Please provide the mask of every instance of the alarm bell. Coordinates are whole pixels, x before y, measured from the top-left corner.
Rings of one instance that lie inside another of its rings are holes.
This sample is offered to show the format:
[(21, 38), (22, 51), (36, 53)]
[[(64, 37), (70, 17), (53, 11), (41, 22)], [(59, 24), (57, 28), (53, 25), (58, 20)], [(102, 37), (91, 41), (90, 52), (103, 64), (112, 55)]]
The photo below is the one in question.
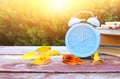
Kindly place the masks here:
[[(79, 12), (75, 13), (73, 17), (69, 20), (68, 25), (70, 27), (76, 24), (80, 23), (85, 22), (92, 25), (92, 26), (99, 27), (100, 25), (100, 23), (98, 19), (96, 19), (98, 18), (94, 16), (92, 12), (88, 11), (77, 11)], [(84, 13), (82, 12), (91, 14), (91, 17), (86, 20), (87, 19), (80, 19), (76, 17), (79, 13)]]

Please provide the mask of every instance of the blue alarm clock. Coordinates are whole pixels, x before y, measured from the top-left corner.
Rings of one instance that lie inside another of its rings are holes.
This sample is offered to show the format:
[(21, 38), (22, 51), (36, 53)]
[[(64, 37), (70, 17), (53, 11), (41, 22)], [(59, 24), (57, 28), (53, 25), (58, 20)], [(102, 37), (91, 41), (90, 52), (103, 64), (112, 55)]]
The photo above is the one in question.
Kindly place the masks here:
[(95, 53), (97, 50), (100, 44), (100, 34), (95, 27), (99, 27), (100, 25), (100, 23), (98, 19), (96, 18), (98, 17), (94, 17), (93, 13), (89, 11), (80, 11), (78, 12), (74, 15), (78, 15), (78, 14), (83, 12), (88, 13), (89, 13), (93, 16), (87, 19), (88, 20), (76, 18), (76, 16), (72, 17), (68, 23), (68, 24), (70, 27), (70, 28), (67, 32), (65, 38), (65, 43), (69, 51), (72, 53), (76, 56), (83, 58), (88, 57)]

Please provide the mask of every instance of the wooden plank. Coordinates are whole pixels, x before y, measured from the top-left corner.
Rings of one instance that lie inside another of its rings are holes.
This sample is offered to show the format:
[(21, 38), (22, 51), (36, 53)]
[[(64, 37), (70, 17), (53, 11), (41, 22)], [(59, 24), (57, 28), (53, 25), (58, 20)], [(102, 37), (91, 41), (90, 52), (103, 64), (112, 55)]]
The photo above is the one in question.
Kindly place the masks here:
[[(60, 57), (61, 56), (56, 57), (52, 57), (52, 62), (49, 64), (40, 66), (32, 65), (28, 64), (32, 61), (26, 61), (22, 59), (21, 60), (21, 55), (28, 51), (32, 51), (36, 49), (36, 48), (40, 46), (0, 46), (0, 79), (33, 79), (109, 79), (120, 79), (120, 57), (111, 56), (107, 55), (101, 55), (99, 56), (105, 60), (105, 63), (103, 64), (95, 65), (91, 65), (92, 61), (92, 59), (83, 59), (86, 63), (87, 64), (79, 65), (74, 65), (76, 66), (69, 65), (62, 63), (62, 56)], [(64, 54), (66, 54), (70, 53), (67, 49), (67, 47), (65, 46), (51, 46), (52, 48), (60, 51)]]
[[(3, 55), (1, 54), (5, 55), (6, 53), (6, 55), (10, 54), (14, 55), (14, 54), (18, 55), (16, 54), (20, 54), (20, 55), (25, 53), (29, 51), (34, 51), (35, 49), (39, 47), (40, 46), (0, 46), (0, 54)], [(105, 47), (101, 47), (97, 50), (101, 53), (117, 56), (120, 56), (120, 48), (111, 48)], [(51, 47), (53, 50), (57, 50), (61, 52), (63, 54), (71, 54), (71, 51), (70, 53), (66, 46), (51, 46)]]
[[(0, 46), (0, 54), (3, 55), (1, 54), (5, 55), (6, 53), (6, 55), (10, 54), (14, 55), (15, 54), (23, 54), (29, 51), (33, 51), (40, 46)], [(101, 53), (107, 54), (111, 55), (120, 56), (119, 53), (120, 55), (120, 48), (111, 48), (105, 47), (101, 47), (97, 50)], [(50, 47), (54, 50), (57, 50), (61, 52), (63, 54), (71, 54), (67, 48), (66, 46), (52, 46)]]
[(75, 72), (80, 73), (97, 73), (95, 72), (99, 73), (97, 72), (103, 73), (107, 72), (108, 73), (113, 73), (113, 72), (115, 73), (120, 72), (120, 57), (109, 56), (105, 55), (101, 55), (101, 59), (102, 58), (106, 61), (104, 62), (106, 63), (97, 65), (92, 65), (92, 59), (83, 59), (85, 62), (85, 64), (79, 65), (69, 65), (62, 62), (62, 57), (54, 57), (52, 58), (52, 62), (49, 64), (40, 66), (34, 65), (30, 65), (29, 63), (31, 62), (23, 60), (20, 55), (0, 55), (0, 63), (1, 61), (0, 68), (0, 73), (8, 73), (6, 72), (13, 73), (77, 73)]
[[(23, 54), (29, 51), (33, 51), (39, 47), (41, 46), (0, 46), (0, 54)], [(70, 53), (67, 48), (66, 46), (51, 46), (51, 49), (60, 51), (62, 54), (66, 54)]]
[(120, 79), (120, 73), (0, 73), (0, 79)]

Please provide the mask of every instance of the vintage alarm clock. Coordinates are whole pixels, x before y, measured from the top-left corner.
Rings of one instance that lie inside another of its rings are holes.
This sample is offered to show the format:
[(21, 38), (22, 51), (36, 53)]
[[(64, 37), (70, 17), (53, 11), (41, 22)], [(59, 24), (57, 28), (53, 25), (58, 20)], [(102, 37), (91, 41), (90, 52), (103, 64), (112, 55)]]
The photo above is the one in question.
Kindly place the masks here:
[[(65, 43), (69, 51), (76, 56), (83, 58), (88, 57), (95, 53), (97, 50), (100, 44), (100, 34), (95, 27), (99, 27), (100, 25), (100, 23), (98, 19), (96, 18), (98, 17), (94, 17), (93, 13), (89, 11), (80, 11), (76, 13), (75, 14), (70, 20), (69, 19), (68, 26), (70, 26), (70, 28), (67, 32), (65, 38)], [(76, 17), (76, 16), (81, 13), (87, 13), (91, 14), (91, 17), (87, 19), (80, 19)]]

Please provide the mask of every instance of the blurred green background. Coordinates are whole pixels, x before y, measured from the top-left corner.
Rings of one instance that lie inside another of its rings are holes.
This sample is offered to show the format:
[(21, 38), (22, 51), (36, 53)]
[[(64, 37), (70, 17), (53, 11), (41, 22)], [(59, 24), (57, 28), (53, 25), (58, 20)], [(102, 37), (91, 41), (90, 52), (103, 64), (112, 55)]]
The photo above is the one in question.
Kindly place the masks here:
[(102, 24), (106, 22), (104, 21), (119, 21), (120, 19), (120, 5), (119, 7), (120, 0), (56, 0), (58, 1), (52, 0), (0, 0), (0, 45), (3, 46), (38, 46), (43, 45), (60, 46), (65, 45), (65, 40), (64, 42), (66, 32), (69, 28), (67, 24), (72, 15), (76, 12), (80, 10), (86, 10), (91, 11), (93, 12), (95, 16), (97, 16), (101, 23)]

